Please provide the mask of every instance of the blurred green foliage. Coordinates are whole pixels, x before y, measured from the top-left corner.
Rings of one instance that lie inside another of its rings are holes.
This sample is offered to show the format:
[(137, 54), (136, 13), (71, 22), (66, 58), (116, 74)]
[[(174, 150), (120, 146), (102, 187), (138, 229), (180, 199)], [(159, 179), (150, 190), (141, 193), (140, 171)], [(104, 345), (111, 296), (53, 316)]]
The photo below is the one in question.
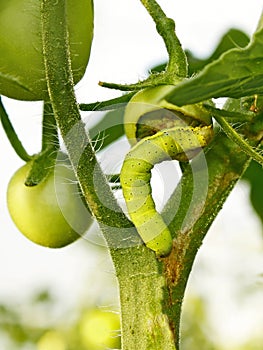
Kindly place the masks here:
[(181, 346), (181, 350), (191, 350), (195, 349), (210, 350), (220, 350), (215, 345), (213, 339), (210, 338), (213, 333), (209, 326), (209, 322), (207, 316), (205, 301), (200, 298), (192, 298), (187, 301), (185, 310), (184, 310), (182, 318), (182, 335), (181, 339), (182, 343)]
[[(45, 291), (28, 300), (28, 303), (21, 308), (14, 305), (8, 306), (2, 304), (0, 307), (0, 348), (6, 350), (100, 350), (113, 348), (120, 349), (119, 324), (119, 317), (117, 313), (91, 305), (71, 311), (76, 316), (65, 315), (55, 322), (52, 315), (56, 306), (56, 301)], [(229, 348), (228, 344), (222, 345), (218, 345), (219, 341), (218, 336), (209, 323), (209, 314), (206, 301), (199, 297), (190, 296), (186, 300), (182, 318), (181, 350), (262, 350), (263, 336), (259, 339), (252, 339), (237, 348)], [(105, 340), (105, 332), (109, 333), (111, 340), (105, 346), (101, 343), (101, 339)], [(39, 309), (44, 307), (45, 312), (42, 315), (43, 319), (40, 318)], [(110, 317), (105, 324), (105, 315)], [(95, 334), (98, 342), (94, 341)]]
[(47, 291), (43, 291), (34, 296), (23, 306), (14, 304), (8, 305), (2, 303), (0, 306), (0, 349), (11, 350), (20, 350), (24, 349), (41, 350), (103, 350), (111, 347), (115, 349), (120, 349), (120, 322), (118, 313), (112, 311), (107, 309), (98, 307), (94, 305), (86, 305), (76, 310), (71, 310), (70, 315), (66, 313), (58, 319), (54, 317), (56, 305), (56, 301)]

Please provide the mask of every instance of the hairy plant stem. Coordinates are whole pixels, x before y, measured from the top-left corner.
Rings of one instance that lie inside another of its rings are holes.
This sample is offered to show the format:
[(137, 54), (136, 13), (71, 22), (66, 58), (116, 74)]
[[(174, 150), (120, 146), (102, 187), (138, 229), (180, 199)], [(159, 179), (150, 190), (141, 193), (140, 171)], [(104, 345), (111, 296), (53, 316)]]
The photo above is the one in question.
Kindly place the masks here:
[(226, 135), (234, 142), (249, 156), (257, 162), (262, 165), (263, 165), (263, 156), (255, 150), (254, 150), (252, 146), (250, 146), (248, 142), (240, 136), (226, 120), (225, 118), (214, 114), (214, 118), (222, 128)]
[(175, 24), (172, 19), (167, 17), (159, 5), (155, 0), (140, 0), (154, 21), (155, 22), (157, 31), (163, 39), (168, 53), (168, 63), (166, 68), (166, 72), (169, 76), (170, 73), (178, 77), (183, 78), (187, 76), (188, 66), (186, 56), (184, 51), (178, 38), (175, 33)]
[(106, 179), (99, 166), (79, 114), (78, 108), (74, 94), (67, 35), (65, 5), (65, 1), (47, 0), (42, 0), (42, 29), (44, 58), (49, 94), (56, 120), (84, 195), (91, 210), (96, 217), (108, 244), (115, 267), (120, 287), (120, 292), (122, 327), (122, 346), (124, 350), (146, 349), (159, 350), (163, 345), (165, 349), (175, 349), (167, 317), (161, 312), (161, 305), (165, 283), (164, 278), (160, 272), (160, 266), (156, 259), (154, 254), (144, 247), (127, 218), (120, 210), (107, 183)]
[[(106, 225), (114, 226), (116, 222), (125, 227), (131, 226), (117, 204), (103, 174), (97, 161), (84, 125), (81, 119), (73, 88), (73, 78), (71, 70), (70, 56), (68, 44), (68, 35), (66, 21), (65, 1), (42, 0), (43, 49), (49, 95), (56, 120), (77, 176), (80, 182), (82, 190), (93, 213), (99, 221)], [(94, 187), (94, 180), (97, 180), (97, 188)]]
[(53, 171), (57, 156), (57, 153), (59, 149), (59, 141), (57, 127), (52, 107), (50, 102), (45, 101), (43, 107), (42, 132), (42, 147), (40, 152), (33, 157), (32, 161), (32, 165), (30, 170), (25, 181), (25, 186), (35, 186), (45, 180), (49, 175), (51, 171)]
[(83, 103), (79, 104), (79, 106), (80, 110), (85, 111), (109, 110), (113, 110), (116, 109), (116, 105), (121, 104), (123, 104), (129, 102), (129, 101), (135, 93), (133, 92), (122, 95), (122, 96), (108, 100), (91, 103), (87, 104)]
[(51, 103), (46, 101), (44, 102), (43, 111), (42, 133), (42, 150), (40, 151), (44, 152), (49, 149), (50, 149), (51, 153), (52, 151), (56, 151), (59, 147), (59, 143), (57, 127), (55, 118)]
[[(256, 129), (256, 133), (262, 131), (262, 122), (259, 120), (262, 119), (262, 113), (248, 111), (241, 113), (239, 111), (235, 111), (223, 109), (222, 110), (209, 105), (205, 104), (205, 108), (213, 113), (213, 117), (217, 122), (220, 126), (226, 135), (235, 143), (250, 157), (263, 166), (263, 156), (253, 148), (253, 146), (249, 144), (250, 143), (234, 129), (230, 123), (232, 121), (233, 123), (240, 122), (244, 123), (245, 122), (249, 122), (256, 125), (260, 124)], [(261, 141), (263, 135), (259, 135), (258, 141)], [(228, 100), (229, 102), (230, 104), (232, 100)], [(261, 110), (261, 105), (258, 109)]]
[(31, 160), (33, 156), (29, 155), (23, 146), (15, 131), (7, 113), (2, 102), (0, 96), (0, 119), (4, 130), (8, 138), (10, 143), (18, 156), (23, 160), (27, 162)]

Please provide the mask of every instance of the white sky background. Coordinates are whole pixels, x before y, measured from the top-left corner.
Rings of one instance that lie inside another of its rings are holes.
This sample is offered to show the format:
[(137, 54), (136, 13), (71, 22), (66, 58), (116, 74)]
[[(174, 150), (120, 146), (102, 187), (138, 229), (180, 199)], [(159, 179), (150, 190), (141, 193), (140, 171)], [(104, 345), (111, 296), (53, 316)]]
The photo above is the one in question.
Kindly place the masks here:
[[(208, 302), (216, 313), (213, 322), (223, 316), (224, 321), (218, 330), (220, 337), (235, 341), (243, 335), (263, 327), (263, 312), (257, 313), (257, 305), (250, 311), (254, 300), (263, 302), (262, 291), (257, 300), (253, 291), (251, 298), (246, 300), (240, 309), (233, 301), (242, 287), (247, 288), (260, 284), (263, 289), (262, 273), (263, 271), (261, 226), (247, 203), (248, 197), (248, 189), (244, 184), (234, 191), (212, 228), (205, 242), (207, 246), (202, 248), (196, 265), (205, 266), (201, 276), (198, 272), (191, 279), (191, 287), (200, 294), (213, 296)], [(33, 244), (21, 235), (10, 220), (5, 201), (7, 183), (14, 172), (22, 163), (11, 148), (1, 128), (0, 131), (1, 162), (0, 183), (0, 282), (0, 300), (21, 300), (36, 289), (48, 286), (60, 297), (66, 305), (77, 304), (76, 299), (84, 295), (97, 296), (101, 287), (110, 293), (113, 271), (106, 257), (99, 255), (93, 245), (87, 242), (79, 242), (61, 250), (49, 250)], [(91, 102), (117, 96), (118, 92), (102, 88), (97, 85), (98, 81), (129, 83), (146, 77), (148, 69), (152, 66), (163, 62), (167, 57), (163, 43), (156, 32), (153, 22), (141, 4), (139, 0), (95, 0), (95, 34), (89, 67), (84, 78), (76, 88), (78, 102)], [(208, 56), (223, 33), (231, 27), (238, 27), (251, 35), (255, 28), (262, 8), (262, 0), (241, 1), (237, 0), (222, 0), (218, 1), (204, 0), (159, 0), (160, 4), (168, 15), (176, 21), (177, 33), (184, 48), (192, 49), (199, 56)], [(2, 98), (22, 141), (30, 154), (39, 151), (41, 140), (41, 103), (20, 102)], [(91, 285), (96, 289), (89, 293), (86, 289)], [(238, 324), (240, 332), (236, 331)]]

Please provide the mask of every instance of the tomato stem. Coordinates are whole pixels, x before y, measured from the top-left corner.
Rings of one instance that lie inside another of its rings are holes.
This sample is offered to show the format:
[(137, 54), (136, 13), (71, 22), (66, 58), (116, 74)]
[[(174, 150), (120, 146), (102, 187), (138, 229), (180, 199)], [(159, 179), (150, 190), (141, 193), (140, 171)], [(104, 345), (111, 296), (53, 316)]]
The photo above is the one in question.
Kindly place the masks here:
[(59, 147), (59, 143), (57, 127), (52, 106), (49, 102), (44, 102), (43, 114), (42, 131), (42, 152), (46, 151), (48, 149), (56, 151)]
[(41, 152), (34, 157), (32, 161), (30, 170), (25, 181), (25, 185), (29, 187), (37, 186), (39, 184), (46, 179), (54, 168), (56, 156), (56, 153), (50, 153), (50, 150), (46, 150), (45, 152)]
[(8, 138), (10, 143), (18, 156), (23, 160), (27, 162), (27, 161), (31, 160), (33, 156), (29, 155), (23, 146), (11, 122), (2, 102), (1, 97), (0, 98), (0, 117), (3, 128)]
[(181, 80), (181, 77), (180, 79), (174, 74), (166, 70), (165, 72), (151, 74), (149, 77), (142, 81), (136, 82), (138, 83), (128, 84), (122, 84), (106, 82), (99, 82), (99, 85), (103, 87), (124, 91), (138, 91), (142, 89), (155, 87), (161, 85), (174, 85), (178, 84)]
[(238, 133), (234, 129), (228, 121), (237, 122), (251, 122), (255, 116), (255, 112), (246, 111), (246, 113), (242, 113), (238, 111), (229, 111), (225, 109), (219, 109), (212, 106), (208, 104), (204, 104), (205, 108), (212, 113), (213, 117), (221, 127), (224, 132), (229, 138), (232, 141), (238, 145), (241, 149), (244, 152), (250, 157), (263, 166), (263, 156), (258, 152)]
[(252, 148), (246, 140), (242, 138), (226, 120), (224, 117), (214, 114), (214, 118), (218, 123), (221, 127), (227, 136), (240, 147), (243, 152), (244, 152), (250, 157), (260, 164), (263, 165), (263, 156), (258, 152)]
[(54, 168), (59, 148), (59, 142), (57, 128), (55, 119), (52, 107), (50, 102), (45, 101), (43, 108), (42, 134), (42, 148), (40, 153), (34, 156), (30, 170), (25, 181), (25, 185), (30, 187), (38, 185), (48, 177), (50, 173)]
[[(43, 52), (47, 81), (48, 89), (55, 118), (68, 153), (71, 162), (83, 193), (92, 213), (97, 218), (98, 222), (106, 228), (105, 225), (116, 229), (116, 222), (118, 227), (130, 227), (132, 226), (118, 205), (96, 158), (89, 135), (86, 132), (84, 123), (82, 122), (74, 91), (74, 86), (71, 63), (68, 36), (65, 1), (42, 0), (41, 5)], [(107, 240), (112, 240), (110, 244), (115, 245), (121, 244), (124, 237), (120, 234), (113, 237), (104, 231)]]
[(166, 72), (168, 73), (172, 73), (179, 77), (183, 78), (187, 76), (188, 68), (187, 59), (184, 51), (181, 46), (181, 44), (175, 32), (175, 24), (173, 19), (167, 17), (158, 3), (154, 0), (141, 0), (141, 2), (151, 16), (155, 23), (157, 31), (163, 39), (169, 56), (168, 65), (167, 63)]
[(109, 110), (116, 109), (116, 105), (129, 102), (129, 101), (131, 98), (135, 93), (136, 92), (131, 92), (116, 98), (111, 99), (100, 102), (100, 101), (92, 103), (86, 104), (85, 103), (79, 104), (79, 106), (80, 110), (85, 111)]
[(228, 121), (239, 122), (244, 122), (251, 121), (251, 120), (254, 115), (254, 113), (253, 112), (249, 112), (243, 113), (235, 111), (229, 111), (225, 109), (220, 109), (215, 107), (210, 104), (206, 103), (203, 103), (204, 108), (205, 108), (213, 115), (221, 116), (225, 118), (227, 118)]

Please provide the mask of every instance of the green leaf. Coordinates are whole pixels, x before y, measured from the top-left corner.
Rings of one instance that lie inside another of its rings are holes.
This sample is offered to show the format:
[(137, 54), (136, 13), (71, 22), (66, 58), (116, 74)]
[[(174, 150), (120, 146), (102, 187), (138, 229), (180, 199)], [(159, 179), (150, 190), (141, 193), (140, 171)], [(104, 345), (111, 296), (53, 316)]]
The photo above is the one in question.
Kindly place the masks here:
[(244, 174), (242, 179), (247, 181), (250, 185), (250, 198), (251, 204), (258, 215), (263, 225), (263, 169), (261, 165), (254, 161), (251, 161), (251, 162), (248, 168)]
[(243, 48), (248, 45), (249, 41), (249, 37), (242, 31), (238, 30), (240, 29), (231, 28), (224, 34), (213, 52), (208, 58), (204, 59), (200, 59), (193, 55), (188, 49), (186, 53), (188, 59), (189, 69), (189, 74), (190, 76), (199, 71), (203, 68), (208, 64), (214, 61), (220, 57), (223, 53), (231, 49), (239, 47)]
[(209, 64), (194, 77), (183, 81), (175, 86), (174, 90), (166, 96), (167, 101), (180, 106), (182, 105), (195, 103), (206, 100), (210, 98), (225, 97), (239, 98), (244, 96), (248, 96), (256, 94), (263, 94), (263, 28), (261, 23), (258, 28), (247, 47), (243, 48), (235, 48), (228, 51), (223, 54), (216, 60)]

